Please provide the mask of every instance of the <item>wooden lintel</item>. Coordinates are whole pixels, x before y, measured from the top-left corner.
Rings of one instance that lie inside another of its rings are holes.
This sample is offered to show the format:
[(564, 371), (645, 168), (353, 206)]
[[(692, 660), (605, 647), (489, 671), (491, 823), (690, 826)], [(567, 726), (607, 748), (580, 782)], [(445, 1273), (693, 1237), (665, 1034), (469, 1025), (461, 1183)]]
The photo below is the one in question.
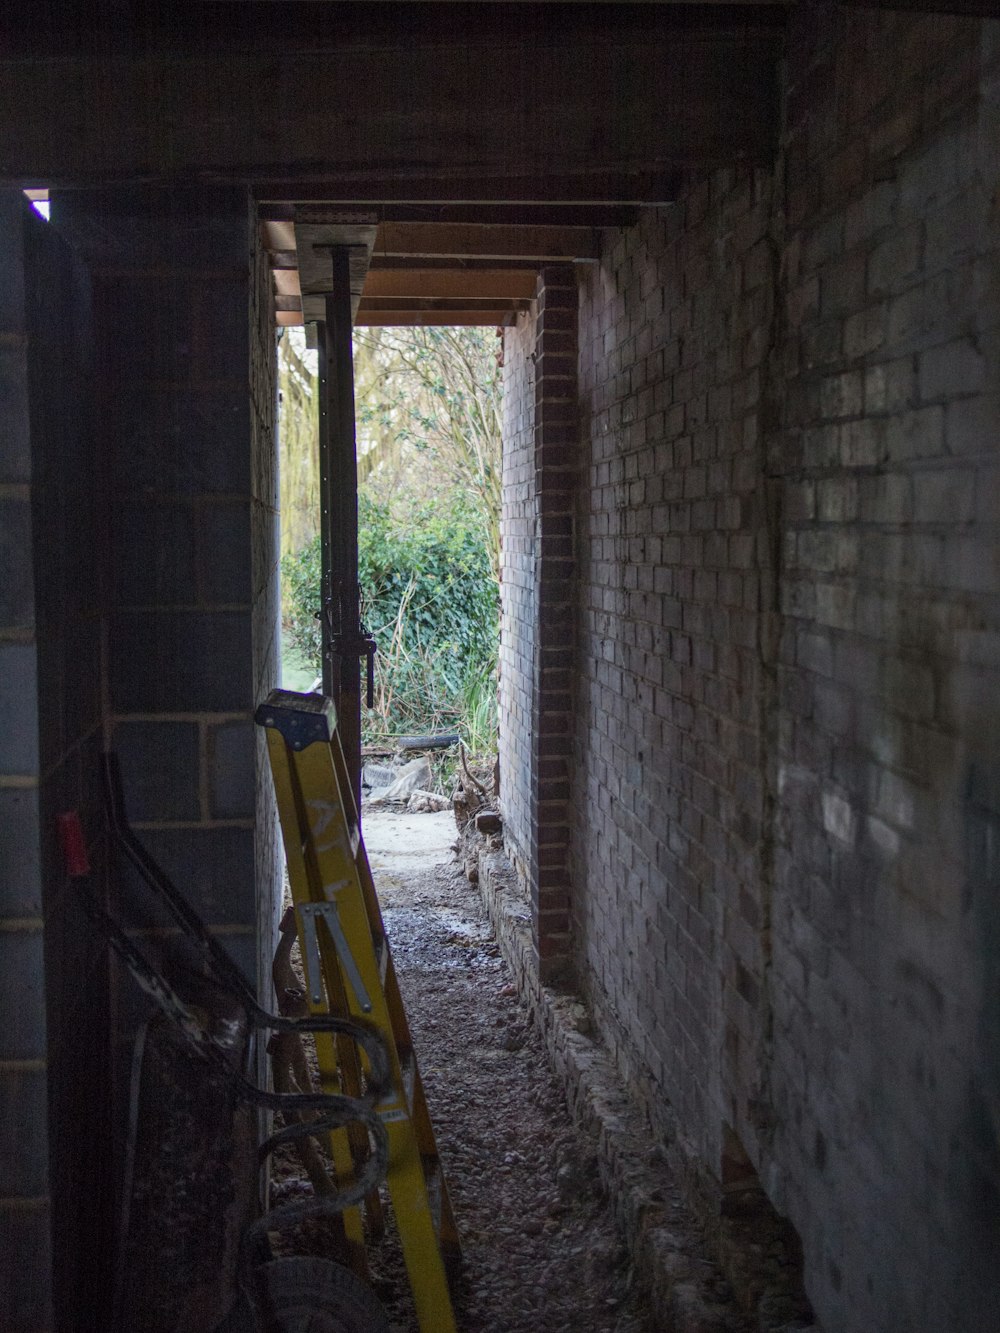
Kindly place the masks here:
[(594, 228), (580, 227), (414, 223), (384, 223), (378, 227), (373, 255), (373, 265), (378, 266), (381, 260), (434, 258), (481, 260), (522, 260), (537, 264), (599, 258), (600, 236)]
[(455, 298), (474, 299), (495, 298), (512, 300), (533, 298), (537, 284), (537, 272), (533, 269), (405, 269), (369, 270), (362, 295), (367, 298), (383, 298), (442, 299)]
[[(616, 204), (547, 203), (537, 204), (493, 202), (472, 204), (419, 202), (380, 202), (377, 211), (381, 223), (433, 223), (441, 225), (457, 225), (575, 228), (601, 229), (634, 226), (638, 219), (641, 206)], [(295, 199), (315, 197), (306, 184), (289, 182), (287, 199), (270, 194), (260, 196), (257, 213), (264, 220), (293, 220), (297, 209), (302, 206)]]
[(677, 166), (608, 168), (595, 162), (572, 169), (555, 167), (542, 174), (527, 171), (522, 163), (510, 162), (508, 172), (473, 175), (426, 165), (391, 169), (376, 175), (347, 174), (326, 178), (314, 176), (276, 181), (258, 191), (261, 199), (268, 207), (268, 214), (283, 216), (281, 202), (293, 199), (316, 208), (319, 219), (353, 207), (373, 213), (377, 222), (422, 220), (416, 210), (466, 209), (466, 221), (492, 220), (475, 217), (477, 208), (500, 207), (513, 210), (622, 207), (631, 208), (672, 203), (681, 196), (687, 177)]
[(473, 311), (437, 311), (424, 309), (416, 311), (402, 311), (388, 312), (359, 310), (354, 323), (358, 327), (461, 327), (474, 326), (497, 327), (509, 326), (515, 322), (517, 312)]
[(361, 300), (359, 311), (378, 314), (406, 314), (424, 311), (432, 313), (467, 313), (471, 311), (493, 312), (498, 315), (511, 311), (527, 310), (531, 303), (527, 300), (482, 299), (476, 300), (409, 300), (398, 298), (390, 300)]
[(361, 305), (369, 311), (415, 311), (420, 308), (435, 311), (470, 311), (475, 308), (479, 311), (500, 311), (513, 307), (526, 309), (532, 302), (533, 296), (369, 296), (366, 291), (361, 298)]
[(101, 6), (92, 22), (60, 25), (51, 6), (36, 6), (42, 17), (32, 26), (27, 5), (7, 28), (0, 64), (4, 124), (0, 180), (21, 186), (184, 185), (253, 185), (271, 198), (304, 200), (301, 187), (335, 188), (328, 198), (350, 201), (664, 203), (676, 198), (677, 171), (771, 162), (778, 142), (778, 65), (783, 49), (783, 16), (761, 6), (629, 5), (522, 5), (515, 23), (506, 5), (341, 5), (332, 23), (327, 4), (255, 5), (253, 23), (234, 22), (229, 11), (246, 6), (184, 5), (185, 22), (177, 23), (174, 6), (152, 6), (148, 25)]

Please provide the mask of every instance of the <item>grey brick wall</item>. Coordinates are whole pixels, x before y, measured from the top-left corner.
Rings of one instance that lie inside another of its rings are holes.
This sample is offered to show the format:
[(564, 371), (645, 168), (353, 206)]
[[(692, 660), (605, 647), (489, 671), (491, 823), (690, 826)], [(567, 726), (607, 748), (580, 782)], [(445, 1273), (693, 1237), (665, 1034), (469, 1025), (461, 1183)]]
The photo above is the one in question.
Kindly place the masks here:
[(986, 1328), (992, 1318), (991, 1257), (1000, 1251), (998, 894), (997, 633), (1000, 264), (995, 196), (999, 177), (998, 24), (817, 6), (794, 19), (787, 71), (785, 128), (775, 173), (720, 172), (625, 233), (607, 233), (601, 264), (581, 283), (580, 390), (585, 426), (577, 553), (580, 573), (572, 866), (576, 961), (598, 1019), (664, 1142), (688, 1161), (704, 1202), (712, 1201), (730, 1128), (803, 1238), (807, 1287), (825, 1327), (843, 1332)]
[(774, 273), (770, 240), (771, 188), (767, 177), (723, 172), (697, 186), (680, 206), (647, 214), (628, 234), (608, 234), (600, 267), (586, 274), (581, 286), (581, 390), (586, 426), (580, 549), (581, 647), (577, 686), (575, 881), (577, 949), (598, 1017), (619, 1049), (628, 1079), (648, 1071), (655, 1103), (668, 1106), (702, 1160), (719, 1166), (725, 1122), (752, 1141), (748, 1101), (754, 1094), (767, 1020), (763, 1002), (767, 941), (764, 727), (767, 572), (766, 499), (762, 489), (762, 402)]
[(504, 332), (503, 417), (503, 490), (501, 524), (502, 560), (499, 694), (501, 722), (501, 801), (504, 814), (506, 846), (527, 887), (531, 851), (532, 733), (532, 702), (537, 614), (535, 579), (536, 550), (534, 524), (534, 360), (536, 314), (520, 315), (516, 326)]
[(781, 262), (787, 280), (780, 435), (772, 453), (782, 487), (781, 589), (784, 614), (778, 662), (778, 818), (771, 990), (775, 1032), (772, 1093), (777, 1128), (767, 1154), (778, 1200), (800, 1222), (814, 1294), (831, 1328), (984, 1328), (990, 1324), (1000, 1230), (998, 940), (997, 664), (1000, 245), (996, 211), (1000, 140), (996, 87), (999, 26), (941, 18), (829, 13), (825, 25), (797, 25), (790, 66), (797, 74), (786, 129), (787, 222)]

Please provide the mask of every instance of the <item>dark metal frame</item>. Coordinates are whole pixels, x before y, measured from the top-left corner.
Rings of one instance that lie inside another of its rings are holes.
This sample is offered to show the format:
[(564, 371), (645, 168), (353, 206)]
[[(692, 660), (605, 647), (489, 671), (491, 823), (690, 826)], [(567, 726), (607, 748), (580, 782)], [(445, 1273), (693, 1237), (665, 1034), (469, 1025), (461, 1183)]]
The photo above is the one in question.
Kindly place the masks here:
[[(294, 1226), (307, 1219), (335, 1215), (363, 1200), (384, 1178), (388, 1163), (388, 1139), (375, 1107), (391, 1088), (390, 1060), (383, 1039), (372, 1023), (329, 1015), (312, 1015), (295, 1020), (264, 1010), (237, 965), (132, 831), (125, 813), (118, 757), (110, 753), (103, 755), (102, 768), (106, 812), (113, 846), (118, 848), (165, 907), (203, 959), (210, 981), (240, 1004), (251, 1028), (275, 1032), (328, 1033), (348, 1036), (363, 1050), (368, 1062), (365, 1092), (358, 1098), (326, 1093), (281, 1094), (259, 1086), (232, 1059), (231, 1052), (208, 1031), (197, 1015), (160, 974), (120, 924), (86, 891), (80, 895), (84, 910), (135, 979), (137, 984), (181, 1030), (192, 1053), (230, 1081), (239, 1096), (257, 1106), (294, 1116), (306, 1111), (319, 1113), (315, 1119), (304, 1118), (270, 1135), (258, 1149), (259, 1165), (280, 1145), (361, 1122), (370, 1135), (371, 1154), (354, 1182), (332, 1194), (278, 1206), (253, 1222), (242, 1235), (238, 1275), (239, 1286), (254, 1313), (260, 1316), (262, 1296), (254, 1279), (254, 1267), (268, 1231)], [(69, 873), (85, 889), (90, 871)]]

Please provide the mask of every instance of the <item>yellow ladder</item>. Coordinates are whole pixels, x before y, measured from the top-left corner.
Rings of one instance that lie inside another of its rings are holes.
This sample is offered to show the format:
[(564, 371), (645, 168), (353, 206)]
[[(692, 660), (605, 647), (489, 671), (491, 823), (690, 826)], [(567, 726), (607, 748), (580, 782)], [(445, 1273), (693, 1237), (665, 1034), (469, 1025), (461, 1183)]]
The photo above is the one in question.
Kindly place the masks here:
[[(256, 711), (256, 721), (265, 729), (311, 1012), (366, 1019), (377, 1027), (389, 1051), (393, 1089), (375, 1108), (390, 1141), (387, 1180), (421, 1333), (454, 1333), (456, 1327), (445, 1272), (460, 1260), (459, 1240), (366, 851), (331, 701), (323, 695), (276, 690)], [(363, 1078), (356, 1046), (348, 1039), (316, 1036), (317, 1057), (323, 1090), (357, 1096)], [(345, 1181), (355, 1174), (355, 1162), (367, 1153), (366, 1131), (358, 1126), (330, 1134), (331, 1155), (338, 1178)], [(343, 1225), (350, 1262), (364, 1272), (364, 1223), (359, 1207), (344, 1211)], [(377, 1193), (365, 1205), (372, 1232), (382, 1224)]]

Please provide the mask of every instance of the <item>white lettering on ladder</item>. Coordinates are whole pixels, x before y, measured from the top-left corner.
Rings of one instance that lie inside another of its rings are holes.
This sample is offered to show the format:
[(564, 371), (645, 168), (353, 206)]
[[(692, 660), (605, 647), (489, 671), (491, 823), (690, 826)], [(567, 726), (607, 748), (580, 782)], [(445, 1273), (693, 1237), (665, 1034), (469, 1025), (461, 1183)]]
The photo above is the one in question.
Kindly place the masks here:
[[(307, 800), (307, 805), (311, 817), (310, 828), (317, 852), (329, 851), (336, 843), (341, 815), (339, 804), (322, 800)], [(321, 837), (328, 830), (332, 830), (325, 841), (320, 841)]]

